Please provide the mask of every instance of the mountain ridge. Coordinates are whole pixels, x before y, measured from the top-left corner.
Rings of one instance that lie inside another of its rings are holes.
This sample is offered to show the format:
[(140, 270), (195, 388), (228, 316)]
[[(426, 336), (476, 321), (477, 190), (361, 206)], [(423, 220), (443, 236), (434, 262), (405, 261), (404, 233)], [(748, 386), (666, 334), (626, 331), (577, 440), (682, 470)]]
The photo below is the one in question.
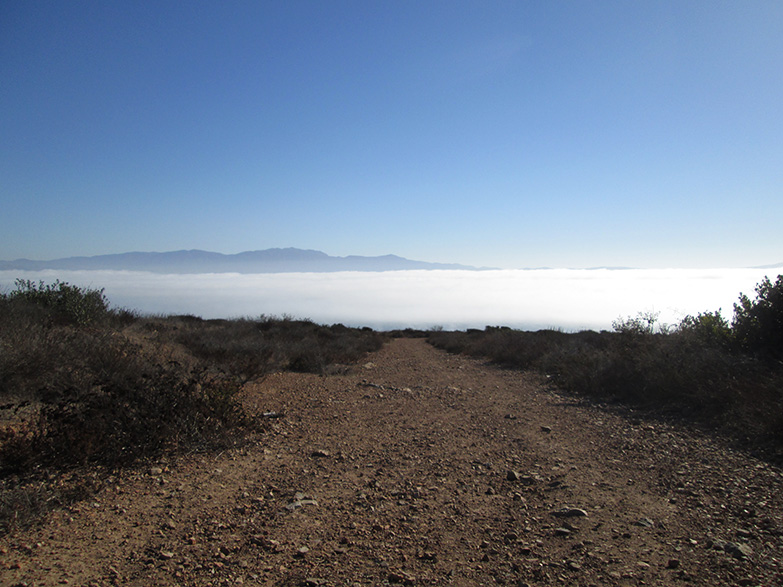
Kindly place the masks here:
[(345, 271), (390, 271), (420, 269), (425, 270), (485, 270), (489, 269), (453, 263), (437, 263), (413, 260), (395, 255), (369, 256), (350, 255), (344, 257), (328, 255), (322, 251), (289, 247), (240, 252), (235, 254), (226, 254), (194, 249), (163, 252), (134, 252), (89, 256), (78, 256), (42, 261), (23, 259), (0, 261), (0, 270), (23, 270), (34, 271), (48, 269), (73, 270), (119, 270), (177, 274), (223, 273), (248, 273), (330, 272)]

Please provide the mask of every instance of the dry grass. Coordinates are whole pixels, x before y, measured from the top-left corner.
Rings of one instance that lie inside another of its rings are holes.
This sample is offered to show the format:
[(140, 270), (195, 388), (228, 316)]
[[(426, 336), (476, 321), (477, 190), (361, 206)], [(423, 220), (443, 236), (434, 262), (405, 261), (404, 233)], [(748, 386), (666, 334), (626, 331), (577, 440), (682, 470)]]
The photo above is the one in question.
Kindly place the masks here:
[(48, 286), (25, 283), (15, 292), (0, 297), (0, 532), (33, 519), (47, 508), (74, 499), (88, 491), (81, 481), (98, 469), (108, 471), (134, 465), (167, 452), (203, 450), (238, 442), (259, 428), (255, 421), (245, 412), (237, 399), (242, 384), (272, 371), (286, 369), (322, 373), (358, 359), (381, 346), (384, 338), (371, 330), (320, 326), (306, 320), (263, 318), (256, 320), (202, 320), (196, 317), (138, 317), (129, 312), (110, 309), (102, 293), (61, 284)]
[(538, 371), (563, 390), (603, 401), (626, 403), (664, 416), (682, 418), (727, 435), (747, 448), (758, 451), (780, 460), (783, 452), (783, 369), (746, 353), (708, 342), (686, 329), (664, 333), (642, 332), (593, 332), (565, 333), (551, 330), (528, 332), (488, 327), (485, 331), (431, 332), (428, 340), (435, 346), (452, 352), (484, 357), (507, 367)]

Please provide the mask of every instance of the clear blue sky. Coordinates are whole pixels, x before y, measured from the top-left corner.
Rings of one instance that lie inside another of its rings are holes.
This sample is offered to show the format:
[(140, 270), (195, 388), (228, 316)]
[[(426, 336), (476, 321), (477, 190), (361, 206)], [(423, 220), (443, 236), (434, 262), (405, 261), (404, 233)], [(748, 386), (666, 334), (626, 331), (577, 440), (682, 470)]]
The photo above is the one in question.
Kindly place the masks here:
[(286, 246), (318, 249), (334, 255), (394, 253), (411, 258), (502, 267), (626, 265), (642, 267), (749, 266), (783, 261), (783, 3), (778, 0), (739, 2), (424, 1), (68, 2), (0, 2), (0, 259), (45, 259), (76, 255), (199, 248), (227, 253)]

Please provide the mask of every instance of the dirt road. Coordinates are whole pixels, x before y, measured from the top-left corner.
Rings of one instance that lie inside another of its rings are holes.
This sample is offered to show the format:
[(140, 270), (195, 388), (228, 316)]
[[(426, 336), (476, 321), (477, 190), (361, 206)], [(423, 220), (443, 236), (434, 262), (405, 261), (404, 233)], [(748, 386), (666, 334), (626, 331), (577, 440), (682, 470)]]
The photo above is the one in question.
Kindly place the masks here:
[(215, 456), (193, 455), (118, 476), (92, 499), (51, 515), (40, 527), (0, 539), (0, 582), (4, 585), (582, 585), (782, 585), (783, 499), (780, 471), (690, 432), (585, 405), (548, 390), (533, 376), (488, 366), (474, 359), (447, 355), (416, 339), (397, 339), (342, 375), (277, 374), (247, 388), (246, 404), (269, 427), (256, 444)]

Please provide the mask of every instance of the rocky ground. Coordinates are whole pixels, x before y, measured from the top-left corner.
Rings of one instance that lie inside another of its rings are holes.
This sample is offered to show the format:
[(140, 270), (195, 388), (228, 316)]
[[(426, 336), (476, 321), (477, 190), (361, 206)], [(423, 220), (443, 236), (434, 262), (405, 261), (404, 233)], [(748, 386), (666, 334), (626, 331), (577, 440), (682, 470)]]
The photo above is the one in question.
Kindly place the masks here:
[(255, 444), (217, 455), (190, 455), (115, 477), (93, 498), (52, 514), (37, 527), (0, 538), (0, 584), (5, 585), (497, 585), (783, 585), (783, 496), (780, 471), (687, 430), (581, 403), (548, 389), (538, 378), (435, 350), (420, 339), (397, 339), (346, 373), (326, 376), (283, 373), (247, 387), (245, 401), (267, 428)]

